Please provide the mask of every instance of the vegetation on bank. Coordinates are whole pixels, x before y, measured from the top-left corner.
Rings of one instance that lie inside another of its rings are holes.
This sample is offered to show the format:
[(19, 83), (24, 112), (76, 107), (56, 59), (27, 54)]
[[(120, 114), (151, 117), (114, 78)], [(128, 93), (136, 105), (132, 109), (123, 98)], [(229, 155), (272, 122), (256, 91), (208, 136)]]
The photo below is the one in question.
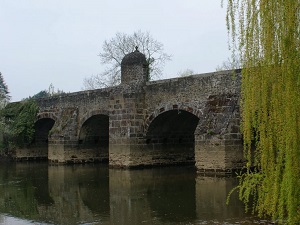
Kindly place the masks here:
[(37, 103), (32, 99), (27, 100), (20, 102), (12, 103), (8, 104), (5, 108), (0, 111), (0, 115), (4, 122), (4, 129), (2, 129), (3, 133), (3, 147), (6, 151), (11, 150), (17, 147), (25, 147), (33, 141), (35, 131), (34, 126), (38, 109)]
[(4, 156), (9, 154), (9, 152), (16, 148), (22, 148), (26, 147), (33, 142), (34, 138), (35, 130), (34, 126), (36, 118), (38, 111), (38, 106), (35, 100), (39, 98), (65, 94), (64, 92), (60, 90), (54, 91), (54, 88), (52, 84), (50, 85), (48, 90), (44, 90), (39, 92), (33, 96), (25, 99), (19, 102), (9, 103), (10, 98), (8, 89), (5, 83), (1, 73), (0, 74), (0, 155)]
[[(247, 166), (247, 173), (240, 176), (239, 193), (240, 199), (248, 205), (253, 197), (253, 204), (248, 206), (260, 216), (270, 216), (281, 223), (294, 224), (300, 224), (300, 121), (299, 117), (300, 99), (300, 0), (278, 0), (274, 1), (262, 0), (227, 0), (227, 23), (232, 42), (231, 47), (235, 56), (239, 52), (239, 59), (243, 66), (242, 95), (241, 107), (242, 111), (242, 127), (245, 155), (248, 161)], [(251, 166), (255, 166), (256, 170), (251, 172)]]

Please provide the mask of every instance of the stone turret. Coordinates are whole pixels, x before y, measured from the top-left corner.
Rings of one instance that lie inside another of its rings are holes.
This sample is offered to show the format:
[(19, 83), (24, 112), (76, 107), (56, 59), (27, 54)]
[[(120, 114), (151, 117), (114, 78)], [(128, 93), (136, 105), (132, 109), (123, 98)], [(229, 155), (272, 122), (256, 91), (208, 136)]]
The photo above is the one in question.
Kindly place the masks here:
[(126, 55), (125, 56), (122, 60), (121, 65), (121, 84), (132, 84), (130, 83), (142, 84), (146, 82), (147, 80), (148, 65), (146, 59), (145, 55), (140, 52), (139, 51), (137, 46), (135, 51)]

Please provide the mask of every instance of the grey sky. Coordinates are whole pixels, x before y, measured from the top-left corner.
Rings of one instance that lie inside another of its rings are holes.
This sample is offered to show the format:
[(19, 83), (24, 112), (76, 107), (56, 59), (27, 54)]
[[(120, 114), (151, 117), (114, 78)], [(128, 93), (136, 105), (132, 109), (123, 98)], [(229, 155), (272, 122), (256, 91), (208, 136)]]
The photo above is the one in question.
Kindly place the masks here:
[(103, 71), (105, 67), (100, 62), (99, 54), (104, 40), (112, 38), (117, 32), (121, 32), (130, 34), (139, 29), (144, 32), (149, 31), (153, 38), (163, 43), (165, 48), (165, 52), (172, 55), (172, 60), (165, 65), (163, 78), (175, 77), (179, 72), (189, 68), (197, 73), (211, 72), (231, 55), (228, 50), (228, 40), (225, 19), (226, 8), (221, 8), (221, 0), (151, 0), (146, 1), (140, 0), (0, 0), (0, 70), (8, 86), (13, 102), (37, 93), (48, 88), (51, 83), (57, 88), (66, 92), (80, 91), (83, 85), (83, 79)]

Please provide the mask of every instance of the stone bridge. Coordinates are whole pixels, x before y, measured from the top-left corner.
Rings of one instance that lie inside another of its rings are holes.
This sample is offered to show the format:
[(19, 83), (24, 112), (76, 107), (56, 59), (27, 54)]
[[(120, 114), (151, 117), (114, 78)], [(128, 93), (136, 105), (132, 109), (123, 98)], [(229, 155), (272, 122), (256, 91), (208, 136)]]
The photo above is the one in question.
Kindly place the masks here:
[(121, 85), (114, 87), (79, 92), (39, 99), (38, 101), (39, 111), (35, 125), (36, 133), (35, 140), (26, 151), (20, 150), (15, 153), (19, 158), (30, 157), (37, 157), (48, 158), (49, 162), (58, 163), (108, 162), (110, 167), (122, 167), (127, 168), (149, 166), (183, 164), (194, 164), (200, 172), (230, 172), (243, 166), (243, 152), (242, 137), (240, 133), (240, 116), (239, 107), (241, 74), (238, 69), (233, 76), (233, 71), (224, 71), (164, 80), (147, 82), (148, 67), (144, 55), (137, 50), (123, 57), (121, 68)]

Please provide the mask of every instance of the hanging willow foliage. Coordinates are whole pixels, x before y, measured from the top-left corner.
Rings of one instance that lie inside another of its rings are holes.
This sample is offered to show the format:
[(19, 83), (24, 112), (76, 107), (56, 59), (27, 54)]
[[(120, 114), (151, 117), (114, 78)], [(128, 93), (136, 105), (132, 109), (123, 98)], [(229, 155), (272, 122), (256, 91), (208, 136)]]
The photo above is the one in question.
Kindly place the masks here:
[[(229, 35), (232, 40), (230, 45), (233, 55), (239, 54), (243, 67), (241, 109), (242, 107), (242, 125), (245, 155), (248, 161), (247, 166), (248, 172), (240, 177), (239, 192), (240, 198), (249, 205), (250, 199), (254, 198), (252, 208), (260, 216), (270, 216), (274, 219), (289, 224), (300, 224), (300, 0), (227, 0), (227, 23)], [(249, 169), (253, 166), (257, 169), (253, 172)]]

